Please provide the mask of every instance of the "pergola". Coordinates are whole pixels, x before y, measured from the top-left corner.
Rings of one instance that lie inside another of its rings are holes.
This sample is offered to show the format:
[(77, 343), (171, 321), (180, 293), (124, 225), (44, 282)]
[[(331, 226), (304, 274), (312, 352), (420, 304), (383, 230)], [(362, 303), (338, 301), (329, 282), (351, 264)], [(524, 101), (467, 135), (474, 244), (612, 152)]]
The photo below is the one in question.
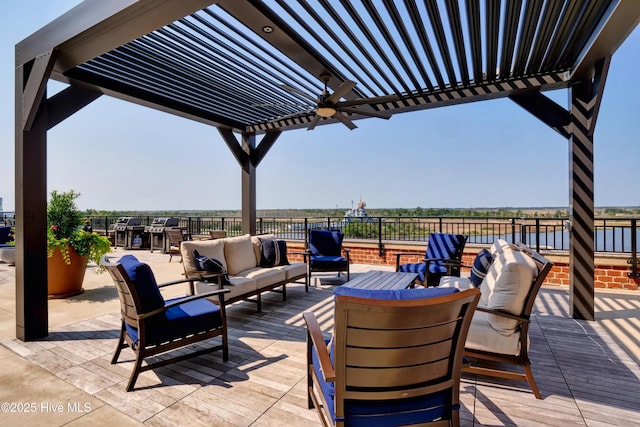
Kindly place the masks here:
[[(570, 162), (570, 216), (572, 227), (570, 248), (571, 308), (573, 317), (594, 320), (594, 229), (593, 136), (611, 57), (640, 21), (640, 0), (442, 0), (406, 1), (200, 0), (87, 0), (16, 45), (16, 271), (17, 337), (25, 341), (48, 335), (46, 225), (47, 131), (104, 94), (215, 126), (241, 167), (243, 232), (255, 233), (256, 205), (256, 168), (284, 130), (327, 124), (355, 126), (354, 120), (502, 97), (509, 98), (567, 139)], [(323, 75), (330, 93), (338, 90), (343, 107), (334, 116), (317, 116), (314, 98), (323, 91)], [(544, 95), (545, 91), (569, 88), (569, 108), (564, 108)], [(46, 88), (49, 78), (69, 84), (66, 89), (48, 98)], [(357, 82), (345, 89), (345, 81)]]

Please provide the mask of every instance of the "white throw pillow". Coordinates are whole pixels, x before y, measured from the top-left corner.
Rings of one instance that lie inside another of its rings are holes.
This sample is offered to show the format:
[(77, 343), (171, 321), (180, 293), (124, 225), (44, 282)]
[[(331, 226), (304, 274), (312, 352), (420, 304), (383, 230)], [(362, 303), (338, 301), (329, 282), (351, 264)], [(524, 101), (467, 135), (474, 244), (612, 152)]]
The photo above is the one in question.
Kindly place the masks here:
[(181, 244), (181, 252), (183, 256), (184, 269), (187, 274), (193, 273), (198, 271), (195, 262), (193, 254), (193, 250), (196, 248), (200, 255), (216, 259), (222, 263), (224, 267), (228, 270), (225, 259), (225, 255), (224, 248), (226, 239), (217, 239), (215, 240), (204, 240), (200, 241), (196, 240), (183, 241)]
[(494, 258), (497, 254), (502, 252), (506, 250), (511, 250), (513, 249), (512, 245), (507, 242), (506, 240), (502, 239), (497, 239), (491, 246), (489, 251)]
[[(482, 293), (488, 292), (486, 306), (491, 309), (503, 310), (516, 315), (521, 315), (526, 297), (537, 274), (536, 265), (530, 257), (517, 250), (500, 252), (497, 256), (481, 286), (486, 286), (480, 289)], [(497, 315), (489, 315), (488, 320), (492, 327), (504, 335), (509, 335), (515, 331), (518, 321)]]
[(224, 252), (226, 261), (227, 271), (231, 276), (240, 272), (257, 266), (251, 236), (248, 234), (242, 236), (229, 238), (225, 239)]

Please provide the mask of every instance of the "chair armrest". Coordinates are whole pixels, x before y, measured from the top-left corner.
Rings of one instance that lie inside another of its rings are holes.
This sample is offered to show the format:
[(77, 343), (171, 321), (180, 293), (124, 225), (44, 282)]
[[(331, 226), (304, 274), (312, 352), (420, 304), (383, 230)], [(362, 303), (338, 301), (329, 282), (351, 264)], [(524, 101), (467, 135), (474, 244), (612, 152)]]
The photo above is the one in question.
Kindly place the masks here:
[(350, 260), (350, 250), (352, 249), (348, 248), (343, 248), (343, 250), (346, 256), (348, 263)]
[(400, 263), (400, 258), (403, 256), (423, 256), (426, 254), (422, 253), (414, 253), (406, 252), (404, 253), (397, 253), (396, 256), (396, 271), (400, 270), (399, 269)]
[(214, 296), (219, 296), (220, 298), (221, 304), (223, 304), (224, 297), (224, 293), (230, 292), (230, 289), (220, 289), (213, 291), (204, 293), (196, 295), (187, 296), (178, 300), (168, 304), (161, 308), (145, 313), (139, 314), (138, 319), (145, 319), (149, 317), (163, 312), (170, 308), (177, 306), (184, 303), (209, 297)]
[(530, 323), (530, 319), (522, 316), (512, 314), (502, 310), (491, 309), (484, 307), (477, 306), (475, 310), (485, 312), (487, 313), (497, 315), (515, 320), (523, 324)]
[(185, 279), (179, 279), (177, 280), (160, 283), (158, 285), (159, 289), (160, 288), (177, 284), (192, 282), (198, 279), (193, 278), (187, 278)]
[(299, 252), (299, 254), (303, 255), (303, 261), (304, 263), (308, 263), (308, 261), (310, 261), (311, 252), (307, 250), (303, 252)]
[(295, 255), (302, 255), (303, 257), (303, 262), (306, 263), (307, 263), (307, 257), (310, 256), (310, 252), (309, 251), (305, 251), (303, 252), (290, 252), (290, 254)]
[(309, 345), (315, 349), (320, 363), (320, 369), (323, 375), (325, 381), (335, 382), (335, 372), (330, 359), (330, 355), (319, 325), (316, 318), (312, 312), (304, 312), (303, 316), (307, 329), (307, 333), (309, 341)]
[(461, 263), (463, 262), (457, 260), (453, 260), (446, 258), (445, 259), (441, 258), (424, 258), (423, 260), (426, 266), (426, 273), (424, 274), (429, 274), (429, 263), (439, 261), (441, 265), (447, 268), (447, 272), (446, 275), (451, 275), (451, 269), (454, 267), (461, 267), (472, 268), (472, 266), (468, 266)]

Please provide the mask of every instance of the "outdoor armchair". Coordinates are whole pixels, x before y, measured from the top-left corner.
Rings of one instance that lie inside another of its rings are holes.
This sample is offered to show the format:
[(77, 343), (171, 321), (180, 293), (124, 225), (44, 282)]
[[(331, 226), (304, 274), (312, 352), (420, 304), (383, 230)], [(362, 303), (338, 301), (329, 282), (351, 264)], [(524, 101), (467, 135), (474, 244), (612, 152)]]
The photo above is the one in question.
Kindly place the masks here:
[(418, 273), (417, 281), (424, 286), (437, 286), (441, 276), (460, 276), (460, 263), (465, 244), (467, 239), (466, 235), (440, 233), (431, 233), (427, 244), (427, 248), (422, 262), (400, 264), (401, 257), (406, 256), (421, 256), (421, 253), (396, 253), (396, 271)]
[(165, 231), (168, 241), (168, 250), (170, 255), (169, 262), (171, 262), (173, 255), (176, 254), (180, 256), (180, 262), (184, 261), (183, 260), (182, 255), (180, 248), (181, 242), (185, 239), (181, 229), (167, 229)]
[[(510, 245), (503, 240), (498, 240), (489, 251), (493, 258), (484, 278), (480, 283), (481, 297), (471, 324), (465, 347), (465, 354), (471, 363), (464, 371), (470, 373), (501, 378), (527, 381), (536, 398), (542, 398), (534, 378), (528, 353), (530, 319), (535, 300), (540, 288), (552, 266), (552, 262), (523, 244)], [(442, 277), (440, 287), (453, 287), (464, 289), (474, 286), (471, 278)]]
[[(120, 301), (122, 321), (119, 340), (111, 363), (116, 364), (123, 348), (131, 347), (137, 357), (125, 391), (133, 390), (139, 373), (216, 350), (222, 350), (222, 358), (225, 363), (228, 359), (228, 346), (226, 317), (223, 294), (229, 291), (225, 289), (211, 292), (171, 299), (165, 301), (160, 292), (160, 287), (191, 282), (190, 290), (193, 294), (193, 280), (185, 279), (161, 284), (157, 284), (153, 273), (148, 265), (140, 262), (133, 255), (125, 255), (118, 262), (112, 263), (105, 255), (100, 262), (110, 274), (115, 284)], [(221, 344), (209, 343), (199, 346), (200, 350), (188, 352), (180, 351), (177, 356), (169, 358), (160, 357), (142, 366), (144, 359), (220, 336)], [(218, 305), (206, 299), (217, 295), (220, 301)]]
[(309, 236), (309, 249), (305, 256), (305, 261), (308, 267), (308, 277), (310, 281), (312, 272), (316, 271), (325, 272), (338, 272), (339, 277), (341, 272), (346, 272), (346, 280), (350, 281), (350, 250), (342, 247), (342, 243), (344, 238), (344, 233), (337, 231), (311, 230)]
[(398, 290), (366, 290), (342, 286), (335, 289), (334, 333), (331, 340), (325, 340), (314, 313), (302, 313), (307, 329), (308, 400), (309, 408), (316, 408), (323, 425), (350, 426), (390, 426), (419, 424), (459, 426), (459, 393), (464, 344), (471, 319), (480, 294), (477, 288), (459, 292), (455, 289), (421, 288)]

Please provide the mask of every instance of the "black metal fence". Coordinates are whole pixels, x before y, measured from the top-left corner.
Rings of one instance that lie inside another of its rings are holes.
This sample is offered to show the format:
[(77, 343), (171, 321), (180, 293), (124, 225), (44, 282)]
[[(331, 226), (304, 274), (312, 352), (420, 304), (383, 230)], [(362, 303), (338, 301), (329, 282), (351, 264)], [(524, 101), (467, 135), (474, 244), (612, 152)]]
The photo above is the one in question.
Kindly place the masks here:
[[(307, 240), (307, 230), (318, 229), (329, 229), (343, 231), (348, 239), (376, 240), (382, 250), (386, 241), (427, 241), (430, 233), (443, 232), (469, 235), (468, 244), (490, 244), (500, 238), (513, 242), (522, 242), (537, 250), (569, 250), (571, 224), (567, 218), (443, 217), (386, 217), (348, 218), (338, 217), (290, 218), (262, 217), (257, 219), (256, 228), (258, 234), (272, 233), (281, 238), (295, 240)], [(630, 253), (635, 260), (638, 252), (638, 242), (640, 235), (637, 218), (596, 218), (594, 224), (595, 252)], [(210, 230), (225, 230), (230, 237), (242, 234), (242, 222), (240, 217), (188, 217), (179, 217), (179, 224), (189, 236), (208, 235)], [(94, 231), (104, 231), (112, 229), (118, 218), (117, 216), (95, 216), (90, 217)], [(1, 212), (3, 220), (14, 221), (14, 212)], [(142, 217), (142, 225), (150, 225), (155, 217), (146, 216)]]
[[(307, 230), (318, 229), (341, 230), (347, 239), (377, 240), (381, 245), (388, 241), (427, 241), (430, 234), (436, 232), (442, 232), (468, 235), (468, 244), (490, 244), (500, 238), (513, 242), (522, 242), (537, 250), (569, 250), (569, 235), (571, 226), (567, 218), (549, 218), (445, 217), (371, 217), (363, 219), (347, 220), (341, 217), (309, 218), (284, 218), (262, 217), (257, 219), (256, 228), (258, 234), (272, 233), (281, 238), (295, 240), (307, 240)], [(637, 244), (640, 233), (637, 218), (596, 218), (594, 225), (595, 251), (600, 252), (615, 252), (628, 253), (637, 252)], [(189, 236), (208, 235), (210, 230), (225, 230), (230, 237), (242, 234), (242, 222), (240, 217), (179, 217), (179, 224)], [(93, 229), (97, 231), (110, 230), (119, 217), (111, 216), (96, 216), (91, 218)], [(142, 225), (150, 225), (154, 217), (142, 217)]]

